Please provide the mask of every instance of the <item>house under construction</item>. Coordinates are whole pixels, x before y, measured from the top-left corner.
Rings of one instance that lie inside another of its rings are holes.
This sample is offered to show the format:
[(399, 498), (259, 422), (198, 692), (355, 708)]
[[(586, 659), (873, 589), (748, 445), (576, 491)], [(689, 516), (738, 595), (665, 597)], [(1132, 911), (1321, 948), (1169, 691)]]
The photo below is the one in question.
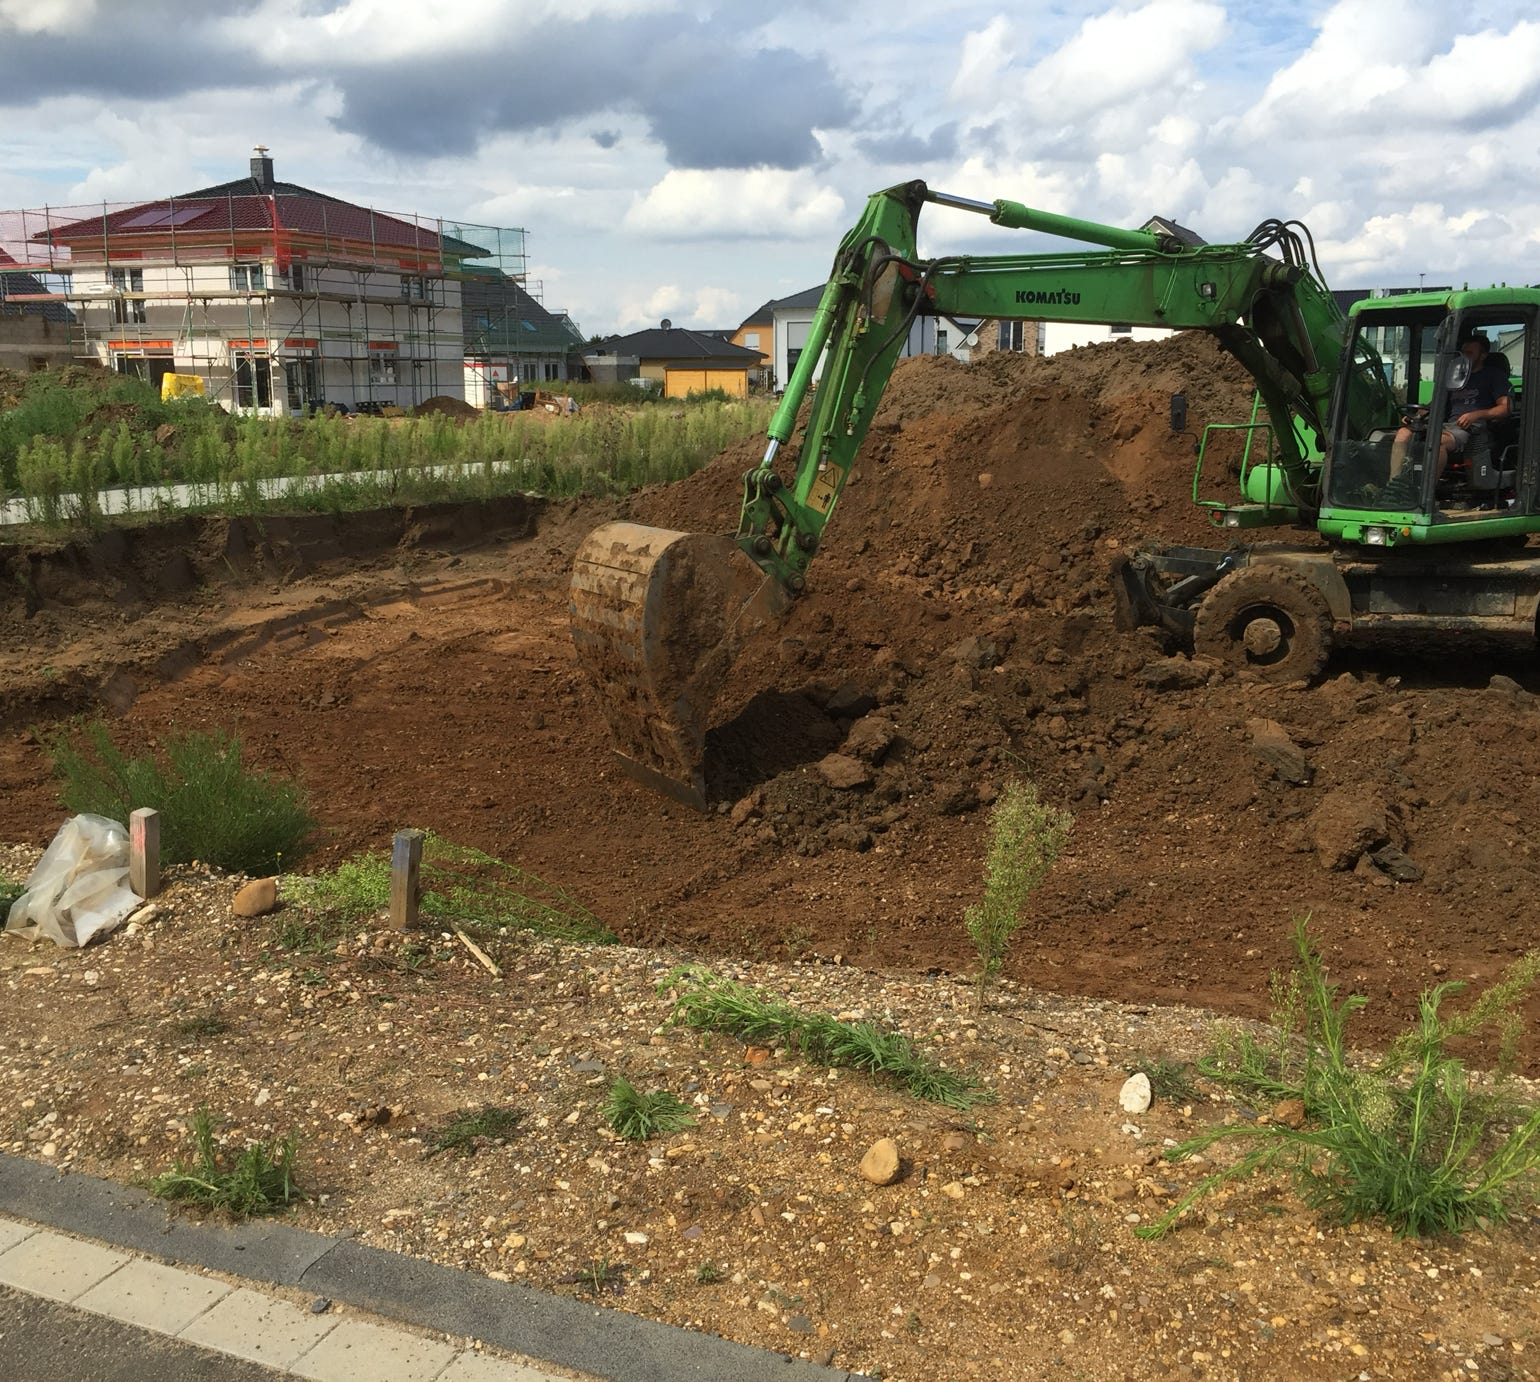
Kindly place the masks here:
[(0, 297), (12, 314), (47, 312), (55, 331), (64, 330), (69, 356), (140, 376), (157, 387), (168, 372), (202, 377), (206, 396), (234, 410), (280, 415), (300, 413), (322, 403), (372, 410), (391, 404), (405, 409), (437, 395), (493, 404), (500, 381), (565, 379), (583, 339), (569, 317), (543, 308), (527, 275), (524, 231), (376, 211), (274, 178), (273, 159), (259, 146), (245, 178), (146, 203), (0, 212)]

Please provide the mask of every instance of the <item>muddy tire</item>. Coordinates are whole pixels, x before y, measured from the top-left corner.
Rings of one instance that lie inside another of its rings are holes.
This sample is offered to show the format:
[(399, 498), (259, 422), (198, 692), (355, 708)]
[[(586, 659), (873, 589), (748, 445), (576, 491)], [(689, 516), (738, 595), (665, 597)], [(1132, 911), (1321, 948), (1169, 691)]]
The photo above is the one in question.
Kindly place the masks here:
[(1296, 572), (1276, 567), (1248, 567), (1225, 576), (1206, 597), (1196, 614), (1193, 651), (1251, 671), (1274, 683), (1306, 682), (1319, 673), (1326, 664), (1332, 645), (1332, 620), (1324, 597), (1305, 577)]

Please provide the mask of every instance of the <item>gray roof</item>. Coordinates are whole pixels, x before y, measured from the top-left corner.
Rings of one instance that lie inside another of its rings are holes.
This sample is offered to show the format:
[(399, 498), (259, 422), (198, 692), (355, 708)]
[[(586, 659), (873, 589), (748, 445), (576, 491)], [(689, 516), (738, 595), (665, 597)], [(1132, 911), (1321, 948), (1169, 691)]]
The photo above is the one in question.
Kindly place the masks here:
[(816, 286), (766, 304), (772, 312), (784, 309), (796, 309), (816, 307), (821, 299), (826, 285), (822, 283)]
[(586, 354), (601, 353), (636, 357), (640, 359), (686, 359), (715, 360), (752, 366), (758, 364), (763, 357), (761, 352), (740, 347), (711, 333), (671, 327), (647, 329), (627, 335), (606, 337)]

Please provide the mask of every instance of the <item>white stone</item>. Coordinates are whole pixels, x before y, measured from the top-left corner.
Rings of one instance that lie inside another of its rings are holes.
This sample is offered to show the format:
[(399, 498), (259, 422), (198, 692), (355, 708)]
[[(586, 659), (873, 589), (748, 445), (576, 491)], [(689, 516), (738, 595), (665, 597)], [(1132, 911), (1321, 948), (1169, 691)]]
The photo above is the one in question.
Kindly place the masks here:
[(1120, 1106), (1125, 1112), (1133, 1114), (1142, 1114), (1150, 1108), (1153, 1097), (1149, 1077), (1144, 1072), (1137, 1072), (1126, 1080), (1120, 1091), (1119, 1100)]

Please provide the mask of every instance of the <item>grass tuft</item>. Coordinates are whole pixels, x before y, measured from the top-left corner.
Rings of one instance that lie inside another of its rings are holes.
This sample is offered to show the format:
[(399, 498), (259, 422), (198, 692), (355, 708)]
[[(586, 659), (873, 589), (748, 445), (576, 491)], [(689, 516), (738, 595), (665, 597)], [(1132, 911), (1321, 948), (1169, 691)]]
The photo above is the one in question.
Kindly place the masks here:
[(524, 1115), (516, 1108), (486, 1105), (478, 1109), (467, 1109), (457, 1112), (435, 1136), (423, 1154), (424, 1161), (447, 1150), (465, 1158), (471, 1156), (484, 1147), (507, 1141), (517, 1130)]
[(297, 1144), (294, 1137), (253, 1143), (238, 1151), (222, 1146), (214, 1135), (212, 1120), (207, 1108), (200, 1107), (191, 1120), (195, 1154), (189, 1159), (177, 1159), (171, 1169), (152, 1179), (148, 1188), (156, 1197), (225, 1211), (238, 1220), (288, 1207), (300, 1194), (293, 1172)]
[(869, 1023), (844, 1023), (823, 1014), (808, 1014), (701, 966), (683, 966), (659, 982), (659, 991), (677, 993), (668, 1022), (704, 1031), (726, 1031), (754, 1045), (790, 1046), (825, 1064), (890, 1078), (921, 1099), (961, 1110), (994, 1101), (996, 1096), (971, 1078), (943, 1068), (916, 1050), (910, 1039), (898, 1032), (881, 1030)]
[(95, 814), (126, 823), (134, 808), (153, 808), (161, 814), (161, 859), (168, 864), (201, 861), (231, 872), (265, 875), (276, 871), (283, 857), (301, 857), (317, 824), (306, 809), (301, 789), (244, 765), (240, 738), (216, 733), (187, 732), (170, 734), (163, 744), (164, 760), (151, 754), (131, 757), (115, 745), (104, 722), (93, 721), (74, 740), (61, 732), (48, 746), (64, 803), (70, 811)]
[(643, 1094), (623, 1077), (617, 1077), (611, 1086), (604, 1113), (610, 1126), (617, 1134), (629, 1141), (644, 1141), (659, 1133), (680, 1132), (696, 1124), (688, 1106), (667, 1090), (656, 1090)]
[[(596, 916), (565, 891), (531, 873), (473, 848), (456, 844), (435, 833), (426, 832), (420, 875), (422, 916), (489, 932), (522, 930), (562, 940), (609, 944), (617, 939)], [(350, 920), (383, 911), (389, 904), (390, 862), (386, 854), (363, 853), (324, 873), (285, 879), (285, 897), (311, 909)]]
[(1303, 1100), (1308, 1124), (1298, 1129), (1274, 1124), (1214, 1128), (1173, 1148), (1167, 1156), (1180, 1161), (1223, 1141), (1240, 1139), (1251, 1146), (1234, 1164), (1200, 1181), (1159, 1220), (1135, 1231), (1144, 1238), (1165, 1234), (1192, 1205), (1227, 1183), (1261, 1172), (1289, 1175), (1305, 1203), (1341, 1224), (1378, 1219), (1402, 1237), (1459, 1232), (1509, 1218), (1540, 1185), (1540, 1107), (1472, 1093), (1463, 1063), (1446, 1052), (1449, 1040), (1495, 1027), (1507, 1050), (1515, 1038), (1514, 1010), (1540, 978), (1540, 949), (1524, 956), (1463, 1015), (1444, 1017), (1442, 1003), (1461, 986), (1445, 983), (1420, 996), (1418, 1022), (1375, 1064), (1360, 1067), (1350, 1060), (1346, 1035), (1349, 1021), (1367, 1000), (1356, 994), (1340, 999), (1301, 920), (1295, 927), (1296, 983), (1275, 986), (1275, 1005), (1293, 1024), (1271, 1049), (1249, 1038), (1230, 1042), (1199, 1069), (1252, 1095)]

